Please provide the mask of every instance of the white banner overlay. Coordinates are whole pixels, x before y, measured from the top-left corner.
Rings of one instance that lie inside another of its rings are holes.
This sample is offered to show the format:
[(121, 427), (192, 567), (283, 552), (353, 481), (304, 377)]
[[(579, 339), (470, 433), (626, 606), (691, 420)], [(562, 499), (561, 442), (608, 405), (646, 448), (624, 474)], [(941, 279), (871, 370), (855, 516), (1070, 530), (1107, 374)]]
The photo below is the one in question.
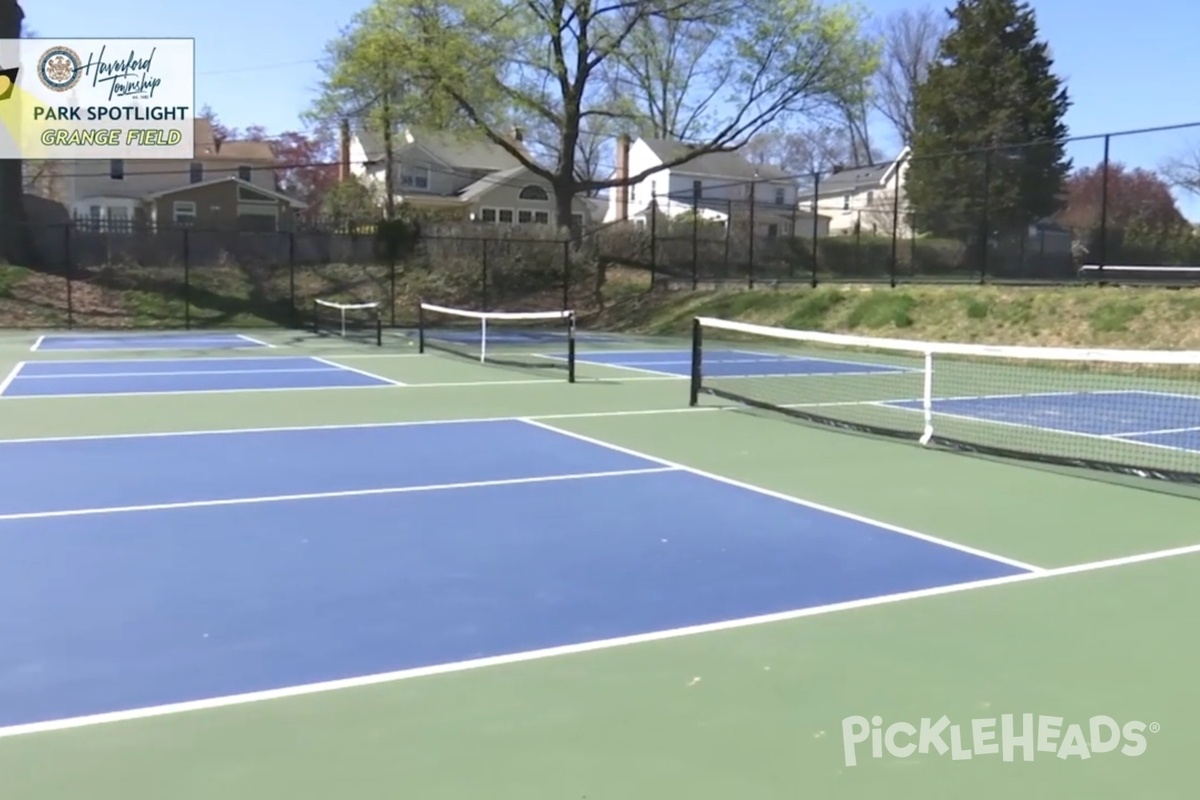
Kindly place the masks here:
[(121, 159), (194, 159), (194, 39), (37, 39), (0, 39), (0, 159), (56, 160)]

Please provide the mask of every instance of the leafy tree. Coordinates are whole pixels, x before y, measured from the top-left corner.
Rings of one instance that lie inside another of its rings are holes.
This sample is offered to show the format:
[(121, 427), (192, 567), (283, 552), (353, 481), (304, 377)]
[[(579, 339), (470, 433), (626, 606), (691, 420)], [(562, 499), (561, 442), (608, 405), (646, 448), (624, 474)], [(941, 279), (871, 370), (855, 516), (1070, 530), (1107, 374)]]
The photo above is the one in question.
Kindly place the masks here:
[[(1062, 120), (1070, 105), (1066, 89), (1055, 73), (1047, 44), (1039, 40), (1034, 12), (1028, 3), (1017, 0), (959, 0), (949, 13), (952, 28), (942, 40), (937, 57), (916, 92), (912, 161), (905, 186), (919, 227), (930, 233), (973, 241), (980, 237), (1017, 235), (1033, 222), (1052, 216), (1059, 208), (1064, 179), (1071, 168), (1063, 147), (1067, 130)], [(1003, 147), (1034, 142), (1038, 145)]]
[[(736, 148), (767, 126), (837, 102), (862, 86), (873, 68), (873, 49), (860, 37), (858, 13), (843, 7), (824, 8), (813, 0), (518, 0), (375, 0), (329, 48), (328, 78), (312, 112), (317, 117), (364, 107), (381, 115), (386, 101), (386, 123), (400, 121), (419, 127), (457, 128), (496, 144), (554, 187), (558, 225), (569, 225), (573, 197), (620, 184), (620, 180), (583, 176), (578, 168), (579, 143), (606, 119), (628, 133), (650, 133), (658, 121), (696, 120), (690, 151), (657, 169), (673, 167), (706, 153)], [(680, 113), (649, 108), (633, 80), (642, 64), (671, 62), (657, 33), (672, 26), (687, 28), (681, 50), (695, 69), (658, 70), (658, 80), (669, 84), (663, 93)], [(511, 123), (529, 119), (546, 131), (544, 146), (530, 153), (508, 138)], [(656, 170), (629, 177), (628, 182), (640, 180)]]
[(270, 136), (265, 127), (256, 125), (243, 130), (225, 125), (213, 109), (206, 105), (200, 109), (199, 117), (210, 122), (215, 140), (224, 141), (266, 141), (271, 143), (277, 168), (276, 176), (279, 189), (307, 204), (310, 210), (319, 209), (323, 197), (337, 182), (336, 149), (332, 137), (322, 132), (313, 135), (295, 131), (286, 131), (274, 137)]
[(1066, 206), (1056, 220), (1061, 224), (1075, 230), (1092, 230), (1100, 227), (1102, 212), (1106, 214), (1105, 224), (1111, 229), (1124, 228), (1135, 225), (1150, 229), (1169, 230), (1186, 224), (1186, 219), (1180, 211), (1166, 181), (1156, 172), (1140, 168), (1130, 169), (1118, 162), (1109, 163), (1106, 178), (1103, 164), (1075, 171), (1066, 181)]
[(379, 204), (369, 188), (355, 180), (334, 183), (320, 200), (320, 212), (325, 221), (336, 227), (353, 226), (378, 222), (380, 218)]

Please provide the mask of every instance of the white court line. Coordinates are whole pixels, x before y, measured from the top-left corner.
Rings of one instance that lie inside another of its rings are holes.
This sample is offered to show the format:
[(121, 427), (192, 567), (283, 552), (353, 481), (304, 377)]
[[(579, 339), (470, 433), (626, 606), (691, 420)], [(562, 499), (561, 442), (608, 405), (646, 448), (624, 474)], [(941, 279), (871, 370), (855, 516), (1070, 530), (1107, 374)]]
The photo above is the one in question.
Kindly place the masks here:
[(31, 352), (38, 351), (41, 345), (47, 336), (42, 335), (37, 337), (30, 349)]
[(27, 363), (23, 361), (17, 363), (7, 375), (7, 376), (0, 381), (0, 396), (3, 396), (9, 387), (18, 376), (18, 375), (25, 365)]
[[(673, 373), (623, 364), (615, 364), (603, 362), (590, 361), (577, 355), (577, 364), (582, 364), (607, 368), (624, 370), (656, 376), (678, 378), (687, 376), (682, 376), (677, 373)], [(671, 362), (660, 362), (663, 363), (673, 363)]]
[(718, 482), (832, 515), (840, 517), (1000, 563), (1035, 572), (1043, 571), (1040, 567), (1000, 555), (852, 513), (798, 498), (779, 492), (699, 469), (552, 425), (538, 419), (528, 417), (521, 419), (524, 423), (574, 439), (600, 447)]
[(468, 489), (571, 481), (652, 474), (677, 471), (674, 467), (660, 466), (644, 468), (491, 480), (319, 492), (266, 496), (214, 499), (135, 505), (0, 514), (0, 521), (28, 520), (176, 510), (330, 499)]
[(347, 371), (354, 373), (395, 386), (406, 386), (406, 384), (378, 375), (374, 373), (341, 364), (322, 357), (310, 356), (312, 360), (332, 367), (336, 369)]
[(683, 406), (658, 409), (642, 409), (617, 411), (581, 412), (523, 417), (507, 416), (355, 423), (342, 423), (292, 426), (221, 429), (75, 435), (8, 439), (0, 439), (0, 446), (60, 442), (206, 436), (226, 436), (242, 434), (283, 433), (341, 430), (380, 429), (444, 425), (471, 425), (521, 421), (527, 419), (568, 419), (712, 412), (741, 409), (741, 406), (714, 406), (692, 407)]
[[(953, 413), (937, 410), (936, 405), (941, 398), (934, 398), (933, 415), (968, 422), (1005, 426), (1027, 430), (1053, 433), (1099, 441), (1118, 442), (1144, 447), (1188, 453), (1200, 452), (1194, 449), (1178, 447), (1133, 439), (1117, 439), (1109, 434), (1100, 434), (1055, 428), (1035, 424), (996, 419), (987, 417)], [(923, 413), (923, 408), (896, 404), (895, 401), (869, 401), (869, 405), (913, 413)], [(1013, 397), (1021, 397), (1024, 395), (1013, 395)], [(917, 401), (901, 401), (909, 403)], [(938, 435), (935, 427), (935, 436)]]
[(1126, 432), (1110, 434), (1105, 435), (1109, 438), (1114, 438), (1118, 439), (1126, 437), (1151, 436), (1164, 435), (1200, 431), (1200, 426), (1193, 426), (1177, 428)]
[[(206, 356), (192, 356), (184, 355), (172, 357), (134, 358), (113, 358), (63, 359), (53, 358), (41, 359), (36, 363), (73, 364), (132, 364), (165, 363), (173, 364), (199, 362), (236, 362), (245, 363), (257, 361), (265, 363), (276, 363), (282, 361), (312, 361), (313, 355), (306, 353), (297, 353), (289, 355), (274, 355), (270, 356), (251, 354), (255, 352), (247, 348), (240, 350), (247, 355)], [(96, 351), (101, 354), (105, 351)]]
[(309, 684), (77, 717), (0, 727), (0, 738), (6, 738), (172, 715), (365, 687), (405, 680), (529, 662), (551, 658), (583, 654), (622, 647), (745, 628), (966, 592), (1086, 573), (1200, 553), (1200, 544), (1196, 544), (1134, 555), (994, 578), (942, 586), (769, 614), (534, 650)]
[[(223, 370), (192, 370), (170, 371), (128, 372), (70, 373), (28, 374), (19, 377), (23, 380), (39, 379), (137, 377), (188, 376), (205, 375), (268, 374), (312, 373), (334, 373), (346, 371), (333, 366), (324, 366), (311, 368), (281, 369)], [(53, 362), (35, 362), (40, 363), (55, 363)]]
[(275, 348), (277, 345), (243, 334), (235, 334), (236, 337), (260, 346), (268, 348)]
[(286, 387), (232, 389), (208, 389), (114, 392), (102, 392), (49, 394), (13, 395), (0, 397), (3, 401), (32, 400), (62, 400), (96, 398), (201, 395), (259, 393), (321, 391), (354, 391), (404, 388), (411, 387), (399, 387), (388, 384), (378, 384), (365, 386), (332, 386)]

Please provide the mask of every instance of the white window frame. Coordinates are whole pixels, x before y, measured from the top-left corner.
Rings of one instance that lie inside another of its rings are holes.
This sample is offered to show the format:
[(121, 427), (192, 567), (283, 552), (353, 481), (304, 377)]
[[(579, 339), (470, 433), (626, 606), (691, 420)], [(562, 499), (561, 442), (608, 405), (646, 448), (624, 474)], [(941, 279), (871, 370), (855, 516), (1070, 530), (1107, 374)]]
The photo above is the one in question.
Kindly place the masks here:
[(400, 181), (401, 186), (420, 189), (428, 189), (430, 182), (430, 170), (426, 168), (422, 170), (417, 169), (409, 170), (402, 166), (401, 168)]
[(847, 211), (851, 210), (851, 202), (852, 194), (848, 193), (844, 195), (843, 201), (843, 205), (842, 210)]
[[(518, 196), (520, 200), (539, 202), (549, 202), (549, 194), (544, 187), (534, 184), (529, 184), (522, 188)], [(526, 192), (532, 189), (544, 195), (537, 197), (527, 197)]]
[(125, 177), (125, 163), (124, 159), (110, 159), (110, 171), (109, 176), (111, 180), (123, 181)]
[(172, 222), (177, 225), (189, 223), (195, 224), (197, 215), (197, 207), (195, 201), (174, 201), (172, 205)]
[[(481, 207), (480, 210), (479, 221), (484, 223), (495, 224), (498, 220), (498, 209), (486, 207)], [(491, 219), (487, 218), (490, 213)]]
[(778, 238), (779, 234), (779, 225), (776, 223), (768, 224), (766, 234), (767, 238), (771, 239)]
[(253, 182), (253, 167), (249, 165), (239, 165), (237, 168), (237, 178), (246, 182)]
[(775, 187), (775, 205), (787, 205), (786, 193), (786, 189), (783, 187)]
[(542, 224), (549, 225), (549, 212), (545, 211), (535, 211), (533, 215), (535, 224)]
[[(501, 208), (497, 210), (497, 220), (498, 224), (506, 224), (510, 225), (514, 223), (516, 216), (513, 208)], [(507, 215), (508, 219), (503, 219)]]
[(518, 224), (526, 225), (533, 223), (533, 211), (529, 209), (518, 209), (516, 217)]

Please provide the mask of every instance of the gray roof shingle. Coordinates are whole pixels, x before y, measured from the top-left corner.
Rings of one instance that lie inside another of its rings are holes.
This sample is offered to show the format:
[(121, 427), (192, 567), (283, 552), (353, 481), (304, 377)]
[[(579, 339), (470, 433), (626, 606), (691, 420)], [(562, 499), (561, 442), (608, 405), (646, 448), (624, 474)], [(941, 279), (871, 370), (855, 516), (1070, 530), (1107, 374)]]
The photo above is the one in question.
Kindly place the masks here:
[[(764, 180), (790, 180), (792, 176), (778, 167), (764, 164), (754, 164), (736, 151), (727, 151), (704, 154), (676, 168), (677, 172), (748, 181), (757, 178)], [(692, 149), (690, 145), (675, 141), (642, 137), (641, 141), (663, 162), (675, 160), (685, 155)]]
[[(397, 151), (402, 147), (409, 146), (408, 137), (412, 138), (412, 143), (422, 148), (435, 158), (455, 169), (467, 171), (494, 172), (520, 166), (519, 160), (502, 147), (488, 140), (456, 133), (408, 128), (398, 133), (394, 145)], [(376, 160), (384, 157), (383, 135), (368, 131), (359, 131), (357, 135), (362, 143), (368, 159)]]

